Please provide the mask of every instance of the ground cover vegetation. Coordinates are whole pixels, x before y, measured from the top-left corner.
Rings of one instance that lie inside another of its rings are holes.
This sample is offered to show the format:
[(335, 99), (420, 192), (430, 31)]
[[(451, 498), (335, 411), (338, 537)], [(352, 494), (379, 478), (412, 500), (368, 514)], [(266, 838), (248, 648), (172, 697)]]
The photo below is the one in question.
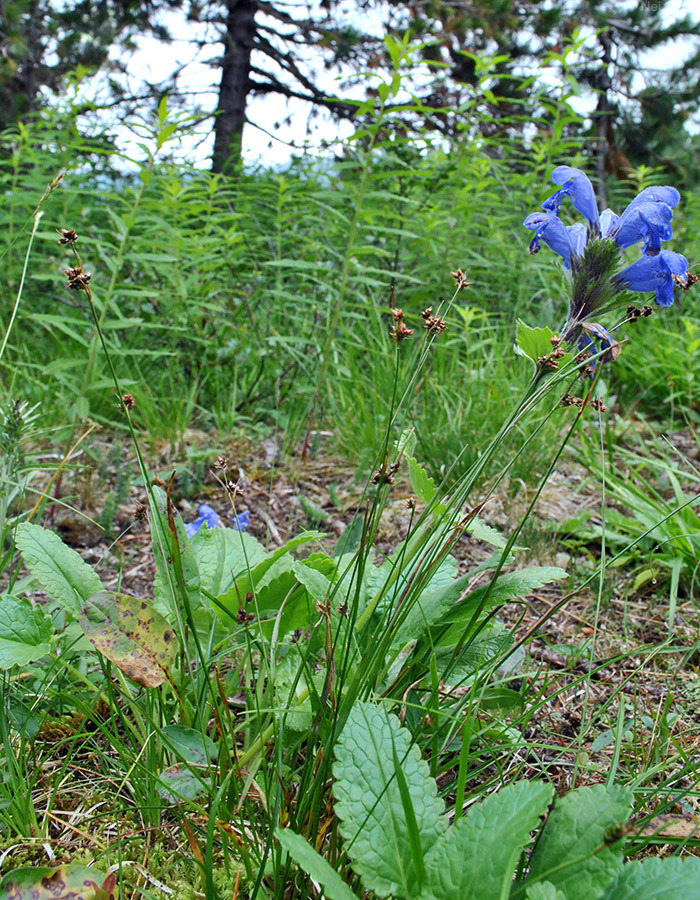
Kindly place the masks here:
[[(385, 43), (392, 66), (363, 108), (353, 138), (324, 157), (305, 155), (279, 171), (204, 172), (174, 161), (170, 149), (189, 126), (161, 100), (127, 168), (101, 139), (81, 135), (63, 107), (15, 121), (2, 135), (2, 249), (5, 277), (0, 354), (0, 585), (0, 898), (363, 897), (565, 900), (699, 897), (698, 818), (697, 406), (695, 380), (700, 329), (694, 288), (699, 212), (691, 137), (681, 134), (672, 161), (657, 156), (605, 179), (606, 210), (585, 172), (598, 168), (586, 124), (572, 108), (573, 82), (536, 86), (539, 114), (526, 128), (511, 106), (495, 126), (486, 111), (513, 76), (501, 59), (472, 57), (478, 75), (458, 115), (475, 127), (408, 135), (405, 114), (425, 111), (421, 100), (403, 103), (413, 49), (408, 38)], [(565, 70), (571, 44), (557, 55)]]

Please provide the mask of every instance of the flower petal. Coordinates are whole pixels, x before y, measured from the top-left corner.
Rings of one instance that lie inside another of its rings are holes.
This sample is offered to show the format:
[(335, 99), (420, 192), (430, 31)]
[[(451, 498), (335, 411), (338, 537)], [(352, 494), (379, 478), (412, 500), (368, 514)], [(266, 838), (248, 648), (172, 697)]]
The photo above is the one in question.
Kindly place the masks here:
[(606, 238), (613, 229), (619, 220), (620, 217), (607, 207), (600, 215), (600, 224), (602, 237)]
[(565, 260), (565, 266), (570, 268), (571, 254), (571, 246), (567, 228), (555, 214), (551, 213), (532, 213), (524, 221), (524, 226), (536, 232), (530, 245), (530, 253), (537, 253), (540, 247), (540, 240)]
[(556, 185), (561, 185), (560, 190), (542, 204), (543, 209), (556, 212), (559, 208), (564, 196), (568, 196), (576, 209), (596, 228), (600, 228), (600, 222), (594, 189), (587, 175), (581, 170), (568, 166), (559, 166), (553, 172), (552, 179)]
[(673, 303), (673, 275), (683, 275), (687, 273), (688, 265), (687, 260), (680, 254), (670, 251), (663, 250), (655, 255), (646, 255), (620, 272), (616, 277), (618, 283), (630, 290), (644, 292), (655, 292), (655, 299), (658, 305), (670, 307)]
[(649, 202), (659, 202), (664, 203), (672, 208), (676, 206), (680, 199), (680, 194), (676, 188), (669, 186), (652, 186), (641, 191), (629, 204), (626, 211), (642, 203)]
[(672, 236), (671, 220), (674, 213), (671, 207), (664, 203), (657, 203), (651, 201), (629, 206), (622, 215), (610, 235), (620, 247), (625, 248), (644, 240), (645, 252), (655, 254), (660, 250), (660, 240), (669, 240)]
[(581, 223), (577, 223), (566, 227), (568, 235), (571, 251), (576, 257), (582, 257), (587, 243), (588, 236), (586, 226)]

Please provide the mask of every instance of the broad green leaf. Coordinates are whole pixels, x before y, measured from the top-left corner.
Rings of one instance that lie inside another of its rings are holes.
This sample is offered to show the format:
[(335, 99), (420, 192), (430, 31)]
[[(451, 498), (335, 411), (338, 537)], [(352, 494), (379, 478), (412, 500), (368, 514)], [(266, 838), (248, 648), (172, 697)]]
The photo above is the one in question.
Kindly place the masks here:
[(471, 900), (498, 900), (503, 897), (506, 886), (510, 885), (522, 848), (529, 843), (531, 832), (538, 826), (540, 817), (545, 812), (554, 790), (546, 783), (522, 781), (507, 786), (474, 806), (434, 845), (426, 861), (426, 881), (421, 900), (450, 900), (467, 897)]
[(531, 885), (526, 892), (526, 900), (567, 900), (564, 894), (549, 882), (541, 882)]
[(530, 567), (505, 574), (499, 577), (494, 585), (485, 585), (473, 591), (461, 602), (457, 604), (441, 619), (441, 623), (462, 622), (473, 614), (474, 610), (483, 604), (482, 613), (515, 599), (526, 595), (553, 581), (560, 580), (567, 577), (566, 571), (558, 567)]
[(7, 670), (16, 665), (24, 665), (40, 658), (49, 652), (53, 628), (51, 620), (40, 606), (34, 606), (26, 599), (19, 599), (9, 596), (0, 599), (0, 669)]
[(233, 587), (225, 593), (217, 597), (216, 610), (234, 618), (238, 610), (246, 604), (249, 595), (254, 596), (258, 586), (265, 583), (265, 575), (268, 581), (277, 576), (277, 568), (281, 572), (291, 570), (291, 564), (277, 566), (274, 574), (269, 572), (275, 564), (297, 547), (313, 540), (317, 540), (325, 536), (322, 532), (309, 531), (297, 536), (270, 554), (266, 554), (265, 558), (249, 568), (245, 566), (235, 574)]
[(15, 538), (17, 547), (21, 552), (26, 566), (43, 589), (54, 598), (72, 615), (76, 616), (87, 599), (104, 588), (99, 577), (89, 565), (83, 561), (78, 553), (65, 545), (57, 534), (32, 523), (25, 522), (18, 525)]
[(323, 895), (330, 900), (357, 900), (357, 897), (340, 876), (330, 865), (303, 837), (288, 829), (277, 828), (275, 835), (281, 846), (294, 860), (303, 872), (307, 874), (323, 888)]
[(161, 733), (166, 740), (166, 746), (172, 746), (173, 750), (183, 761), (194, 765), (207, 766), (217, 755), (217, 747), (209, 737), (198, 730), (180, 725), (170, 725), (162, 728)]
[(601, 900), (700, 900), (700, 859), (694, 858), (649, 858), (628, 863), (621, 870), (616, 880), (603, 894)]
[(178, 640), (168, 621), (147, 602), (122, 594), (102, 590), (90, 598), (80, 611), (79, 621), (86, 635), (96, 648), (130, 678), (139, 684), (148, 687), (157, 687), (166, 680), (166, 672), (175, 660), (178, 650)]
[(533, 328), (525, 324), (522, 320), (518, 319), (516, 327), (516, 335), (515, 352), (531, 360), (536, 364), (539, 357), (546, 356), (554, 350), (551, 341), (554, 332), (548, 327)]
[(55, 868), (35, 867), (16, 869), (6, 874), (0, 883), (0, 900), (111, 900), (116, 882), (115, 877), (111, 875), (106, 878), (99, 872), (92, 868), (78, 865), (66, 865)]
[(632, 802), (632, 792), (621, 786), (594, 785), (573, 791), (557, 801), (549, 817), (530, 861), (529, 884), (540, 880), (549, 881), (563, 892), (568, 900), (596, 900), (615, 877), (622, 864), (622, 848), (620, 843), (614, 846), (605, 846), (607, 829), (627, 822)]
[(340, 820), (340, 830), (354, 870), (361, 876), (365, 888), (383, 896), (394, 894), (408, 899), (417, 895), (416, 869), (411, 854), (409, 831), (399, 784), (395, 775), (394, 754), (399, 758), (412, 804), (423, 853), (427, 853), (447, 827), (442, 800), (438, 797), (435, 783), (417, 747), (412, 744), (410, 733), (401, 727), (396, 716), (388, 714), (382, 707), (359, 701), (351, 711), (336, 745), (336, 759), (334, 764), (336, 813)]
[(199, 529), (191, 542), (200, 575), (202, 591), (217, 597), (233, 588), (235, 576), (265, 559), (266, 553), (263, 547), (252, 535), (229, 528), (218, 527), (209, 529), (205, 526)]
[(159, 777), (159, 782), (156, 786), (157, 793), (166, 801), (174, 804), (178, 804), (188, 800), (193, 801), (209, 791), (204, 768), (201, 777), (192, 767), (182, 763), (178, 763), (163, 770)]

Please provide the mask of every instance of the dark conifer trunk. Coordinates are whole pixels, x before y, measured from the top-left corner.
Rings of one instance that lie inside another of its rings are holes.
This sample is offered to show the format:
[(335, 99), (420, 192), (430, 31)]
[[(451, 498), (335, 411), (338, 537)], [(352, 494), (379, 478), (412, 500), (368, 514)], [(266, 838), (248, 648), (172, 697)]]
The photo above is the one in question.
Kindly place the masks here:
[(212, 160), (212, 172), (229, 172), (234, 170), (240, 158), (242, 133), (246, 114), (246, 102), (249, 86), (251, 55), (256, 27), (255, 16), (258, 8), (256, 0), (225, 0), (226, 24), (223, 38), (224, 48), (218, 107), (214, 128), (215, 139)]

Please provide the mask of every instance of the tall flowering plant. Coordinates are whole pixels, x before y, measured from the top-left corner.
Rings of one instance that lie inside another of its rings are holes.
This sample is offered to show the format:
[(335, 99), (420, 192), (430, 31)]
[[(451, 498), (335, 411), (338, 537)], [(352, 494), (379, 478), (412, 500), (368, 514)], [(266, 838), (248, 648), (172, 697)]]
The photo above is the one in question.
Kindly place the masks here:
[[(558, 189), (541, 204), (542, 211), (529, 214), (522, 224), (534, 232), (529, 253), (538, 253), (543, 243), (564, 259), (565, 268), (570, 275), (571, 293), (567, 319), (561, 333), (561, 341), (570, 345), (578, 341), (579, 349), (585, 350), (594, 347), (603, 361), (616, 358), (620, 348), (604, 326), (593, 320), (601, 313), (608, 312), (618, 304), (618, 296), (626, 291), (653, 293), (657, 304), (666, 307), (673, 306), (675, 288), (686, 289), (699, 279), (688, 271), (688, 261), (680, 253), (661, 248), (661, 243), (671, 239), (673, 212), (681, 197), (675, 187), (663, 186), (646, 188), (640, 192), (619, 216), (609, 209), (599, 213), (592, 184), (584, 172), (571, 166), (558, 166), (551, 176)], [(566, 225), (559, 216), (564, 200), (568, 200), (587, 222)], [(630, 265), (623, 265), (623, 250), (641, 244), (641, 257)], [(629, 315), (634, 318), (640, 313), (632, 306)]]

